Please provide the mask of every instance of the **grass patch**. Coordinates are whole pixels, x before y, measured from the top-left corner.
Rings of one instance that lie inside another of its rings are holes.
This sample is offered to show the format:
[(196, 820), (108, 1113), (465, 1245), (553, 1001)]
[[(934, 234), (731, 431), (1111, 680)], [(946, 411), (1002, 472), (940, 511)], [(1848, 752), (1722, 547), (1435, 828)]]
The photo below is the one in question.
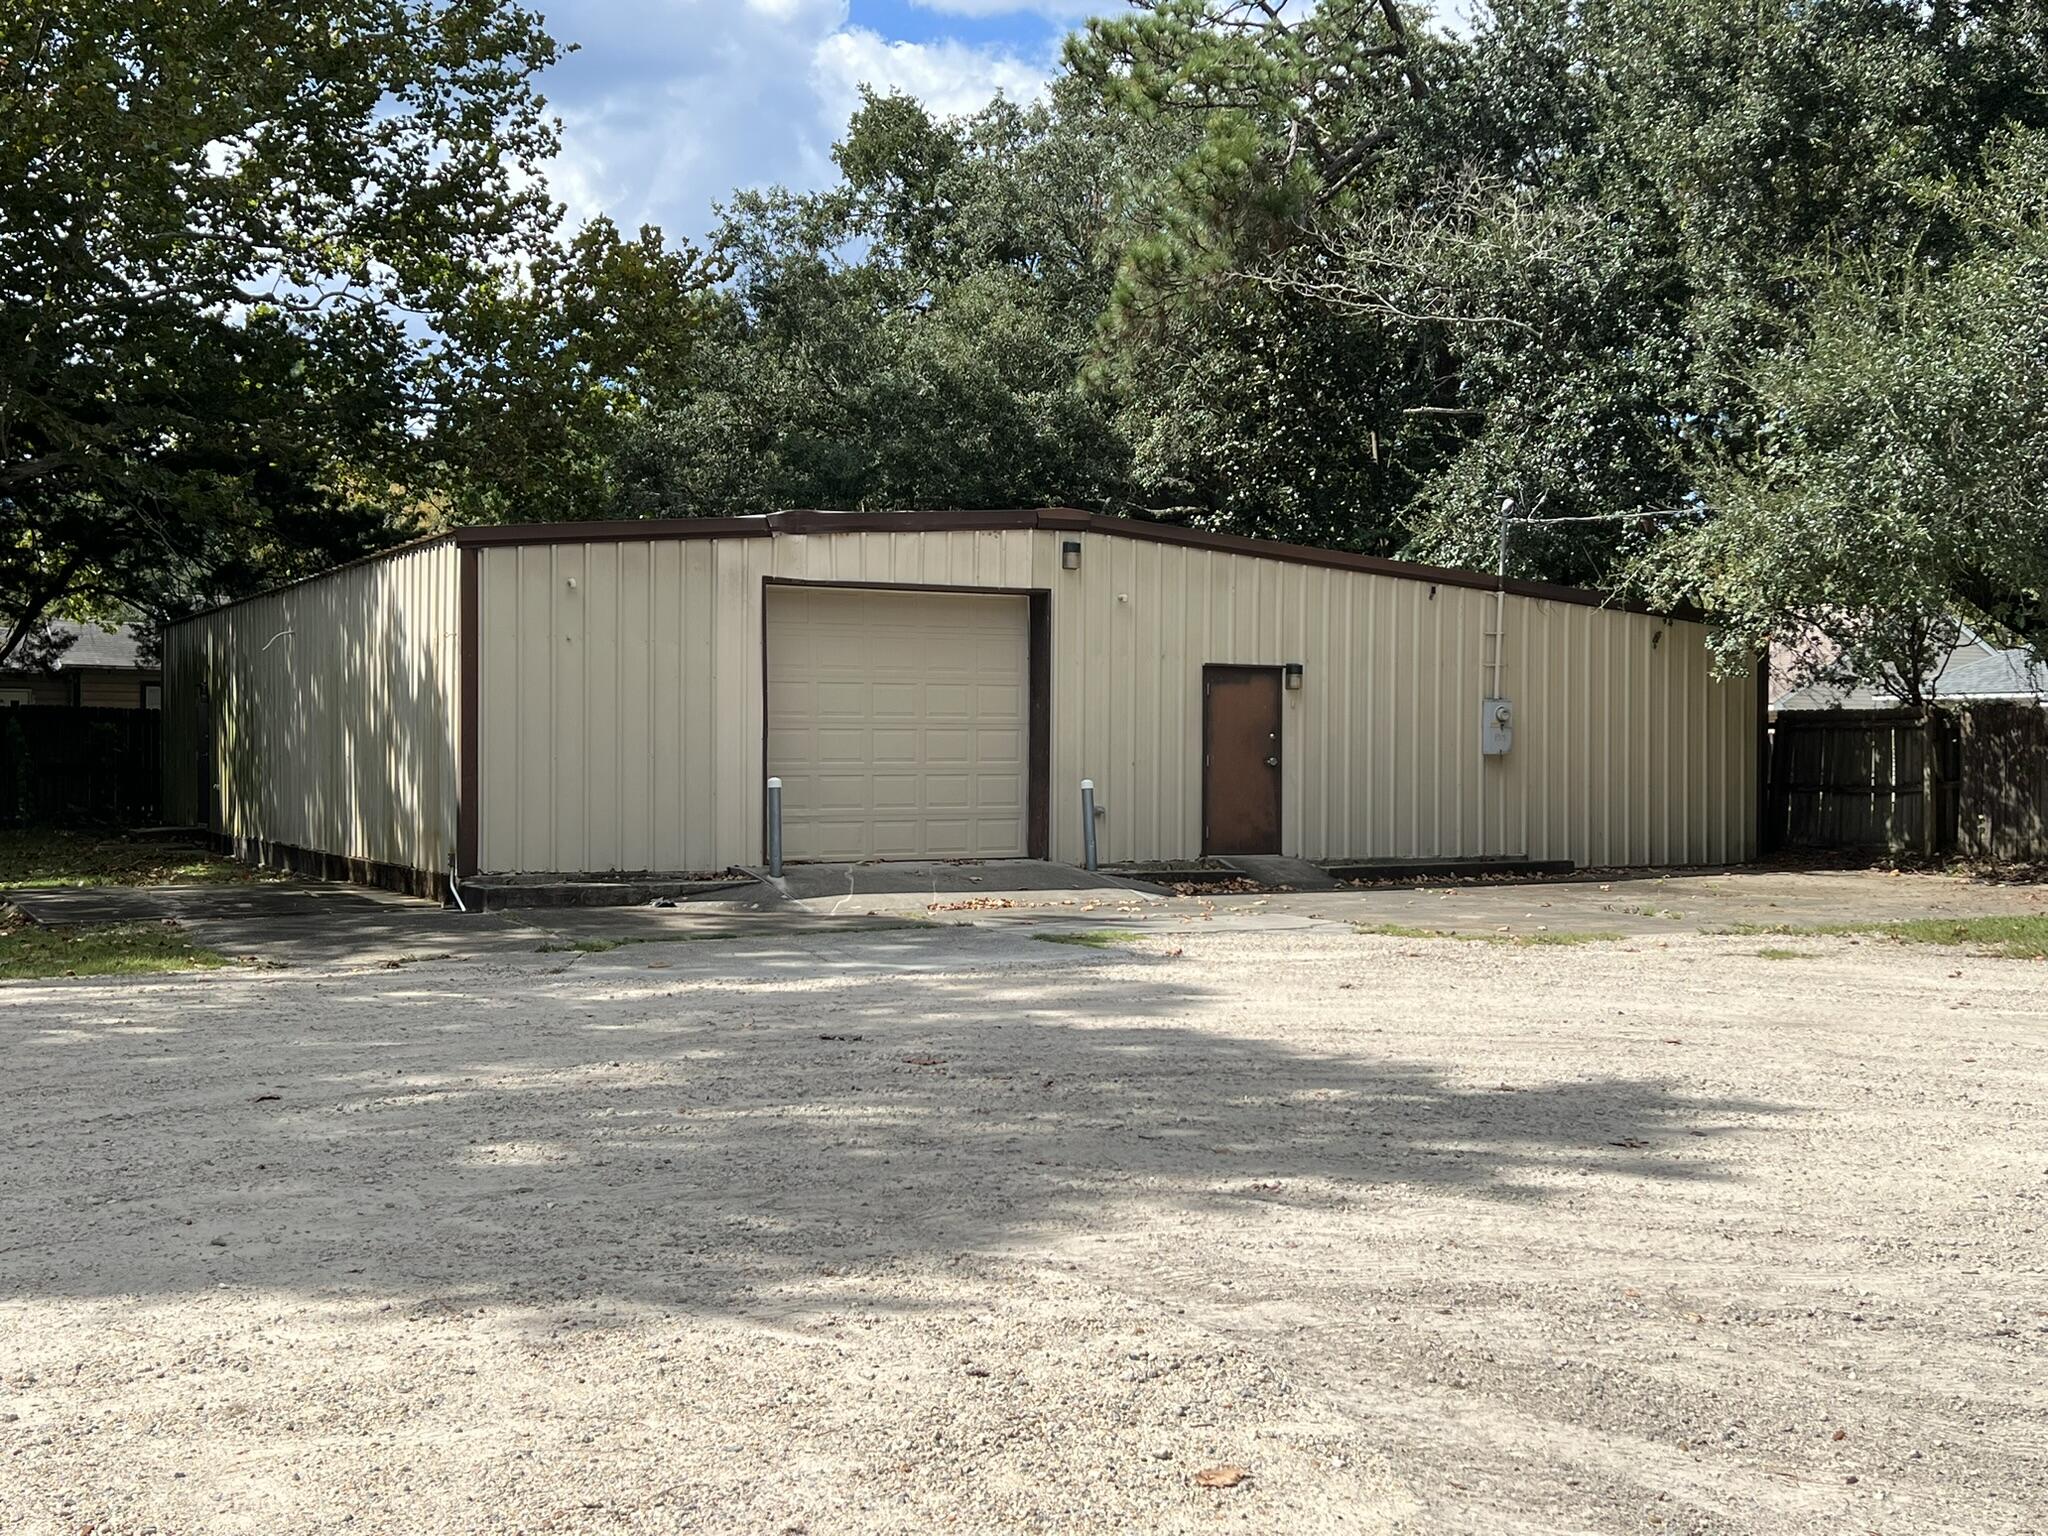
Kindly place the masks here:
[(536, 953), (571, 953), (596, 954), (609, 952), (635, 942), (649, 942), (644, 939), (618, 938), (588, 938), (557, 944), (542, 945), (537, 948)]
[(1800, 960), (1814, 957), (1810, 952), (1781, 947), (1766, 946), (1757, 952), (1759, 957), (1771, 960)]
[(21, 925), (0, 933), (0, 980), (15, 980), (157, 973), (222, 967), (233, 963), (224, 955), (192, 944), (174, 924), (72, 926)]
[(1031, 936), (1045, 942), (1104, 949), (1117, 945), (1140, 941), (1145, 935), (1133, 930), (1101, 929), (1075, 932), (1039, 932)]
[(1413, 939), (1446, 939), (1472, 941), (1488, 940), (1498, 936), (1390, 923), (1354, 925), (1355, 931), (1363, 935)]
[(1539, 930), (1521, 934), (1474, 932), (1385, 923), (1353, 926), (1362, 935), (1417, 939), (1481, 942), (1519, 947), (1574, 946), (1614, 939), (1622, 935), (1589, 931), (1557, 930)]
[(2048, 915), (2019, 915), (2015, 916), (1913, 920), (1884, 925), (1884, 934), (1907, 943), (1978, 947), (2006, 958), (2048, 960)]
[(181, 884), (233, 884), (280, 879), (280, 875), (222, 858), (188, 843), (139, 842), (115, 836), (68, 832), (0, 830), (0, 889)]
[(1741, 935), (1774, 936), (1866, 936), (1887, 938), (1903, 943), (1975, 948), (1987, 954), (2016, 959), (2048, 960), (2048, 915), (2014, 915), (1962, 918), (1931, 918), (1882, 923), (1739, 925), (1729, 932)]

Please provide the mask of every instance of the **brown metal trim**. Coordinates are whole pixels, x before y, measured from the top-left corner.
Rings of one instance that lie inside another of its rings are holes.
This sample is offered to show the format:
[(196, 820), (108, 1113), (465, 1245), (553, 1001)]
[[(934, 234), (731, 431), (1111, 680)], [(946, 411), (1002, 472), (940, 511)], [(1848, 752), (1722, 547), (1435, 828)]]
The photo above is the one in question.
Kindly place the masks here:
[(1049, 589), (1037, 588), (934, 583), (866, 581), (768, 576), (763, 578), (764, 587), (784, 587), (907, 592), (1022, 597), (1048, 594)]
[(1761, 858), (1773, 852), (1771, 807), (1773, 762), (1770, 702), (1771, 682), (1771, 656), (1767, 648), (1756, 663), (1757, 794), (1754, 808), (1755, 828), (1754, 844), (1756, 857)]
[(457, 870), (464, 877), (478, 872), (479, 848), (480, 740), (480, 555), (474, 546), (458, 547), (458, 622), (459, 690), (457, 730)]
[(945, 532), (1035, 529), (1090, 533), (1232, 553), (1289, 563), (1383, 575), (1391, 578), (1488, 591), (1504, 588), (1509, 595), (1701, 622), (1706, 615), (1683, 605), (1665, 614), (1647, 604), (1588, 589), (1427, 565), (1352, 552), (1254, 538), (1137, 518), (1050, 507), (994, 510), (833, 511), (808, 509), (749, 516), (509, 524), (469, 527), (424, 538), (204, 610), (174, 622), (173, 626), (347, 569), (452, 539), (460, 547), (676, 540), (870, 532)]
[(771, 532), (772, 518), (756, 516), (724, 518), (637, 519), (555, 523), (503, 524), (467, 527), (455, 531), (452, 536), (459, 546), (524, 545), (538, 546), (577, 543), (660, 541), (708, 538), (767, 537)]
[(1051, 619), (1051, 592), (1040, 589), (1028, 595), (1028, 762), (1026, 848), (1030, 858), (1050, 861), (1051, 682), (1052, 674)]
[[(1623, 606), (1603, 593), (1555, 584), (1510, 578), (1505, 581), (1491, 574), (1405, 562), (1360, 553), (1314, 547), (1135, 519), (1089, 515), (1084, 531), (1319, 567), (1347, 570), (1433, 584), (1490, 591), (1505, 588), (1508, 594), (1605, 607)], [(1068, 522), (1051, 526), (1072, 527)]]
[[(565, 543), (875, 532), (908, 533), (1040, 529), (1087, 532), (1488, 591), (1503, 586), (1497, 575), (1397, 561), (1382, 557), (1248, 537), (1135, 518), (1093, 513), (1071, 507), (983, 510), (837, 511), (807, 509), (744, 517), (505, 525), (461, 530), (455, 536), (460, 543)], [(1510, 595), (1649, 613), (1647, 605), (1624, 603), (1589, 589), (1511, 578), (1503, 584)]]
[[(765, 576), (762, 581), (760, 636), (762, 711), (760, 771), (764, 781), (770, 770), (768, 762), (768, 593), (775, 587), (813, 588), (1020, 597), (1027, 599), (1027, 795), (1025, 839), (1027, 856), (1043, 860), (1050, 858), (1051, 671), (1050, 589), (920, 583), (853, 581)], [(764, 799), (761, 856), (766, 859), (767, 831)]]
[(866, 512), (840, 512), (820, 510), (790, 510), (769, 515), (764, 520), (770, 533), (794, 535), (855, 532), (887, 532), (998, 531), (1037, 528), (1044, 513), (1039, 509), (997, 509), (989, 510)]
[(1286, 700), (1284, 664), (1203, 663), (1200, 674), (1202, 689), (1202, 730), (1200, 744), (1202, 763), (1199, 848), (1201, 857), (1211, 857), (1209, 810), (1211, 696), (1209, 686), (1210, 674), (1218, 672), (1265, 673), (1274, 676), (1280, 690), (1283, 731), (1280, 740), (1281, 769), (1276, 789), (1276, 840), (1281, 846), (1274, 851), (1285, 855), (1285, 806), (1286, 738), (1284, 729)]

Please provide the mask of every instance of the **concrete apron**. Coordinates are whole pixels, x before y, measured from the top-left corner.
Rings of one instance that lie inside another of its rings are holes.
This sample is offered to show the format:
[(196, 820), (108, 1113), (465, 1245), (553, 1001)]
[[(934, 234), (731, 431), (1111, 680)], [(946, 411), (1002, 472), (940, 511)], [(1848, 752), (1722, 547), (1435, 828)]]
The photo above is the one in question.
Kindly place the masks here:
[(1640, 937), (1720, 930), (1739, 924), (1866, 922), (1922, 916), (2048, 913), (2048, 887), (1987, 884), (1950, 876), (1778, 871), (1683, 872), (1499, 885), (1434, 885), (1252, 895), (1167, 896), (1138, 882), (1057, 865), (792, 865), (780, 885), (754, 882), (731, 900), (701, 900), (669, 908), (623, 907), (462, 914), (426, 901), (335, 883), (294, 879), (250, 885), (21, 891), (8, 894), (32, 919), (46, 924), (178, 921), (198, 944), (275, 965), (339, 967), (546, 953), (550, 965), (575, 946), (722, 938), (777, 943), (817, 934), (960, 924), (1069, 930), (1131, 929), (1158, 935), (1251, 928), (1347, 931), (1357, 926), (1515, 936), (1562, 930)]
[(780, 880), (757, 868), (744, 871), (760, 881), (760, 897), (817, 911), (868, 903), (875, 910), (903, 911), (960, 901), (1040, 901), (1063, 894), (1109, 893), (1160, 900), (1167, 894), (1162, 888), (1120, 876), (1042, 860), (1012, 859), (993, 861), (906, 861), (786, 864)]

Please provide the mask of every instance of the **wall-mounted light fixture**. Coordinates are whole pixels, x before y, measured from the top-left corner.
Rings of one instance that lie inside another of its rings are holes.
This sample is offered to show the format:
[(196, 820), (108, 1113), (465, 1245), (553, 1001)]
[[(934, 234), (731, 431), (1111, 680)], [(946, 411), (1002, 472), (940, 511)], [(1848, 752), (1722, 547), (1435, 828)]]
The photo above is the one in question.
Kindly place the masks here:
[(1062, 554), (1061, 559), (1063, 569), (1071, 571), (1079, 569), (1081, 562), (1081, 543), (1077, 540), (1067, 540), (1062, 543)]
[(1292, 662), (1284, 665), (1283, 671), (1285, 688), (1290, 691), (1298, 691), (1303, 687), (1304, 673), (1303, 663)]

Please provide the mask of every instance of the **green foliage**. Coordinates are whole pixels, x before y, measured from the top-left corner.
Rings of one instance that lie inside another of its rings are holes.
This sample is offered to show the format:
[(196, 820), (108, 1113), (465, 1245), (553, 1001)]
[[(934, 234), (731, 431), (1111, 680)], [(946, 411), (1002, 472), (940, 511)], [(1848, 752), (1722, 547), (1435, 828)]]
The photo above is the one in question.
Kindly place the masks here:
[(2048, 310), (2048, 222), (2044, 216), (2048, 139), (2032, 136), (2000, 146), (1984, 188), (1945, 189), (1929, 220), (1966, 233), (1968, 243), (1945, 264), (1916, 250), (1893, 262), (1848, 261), (1819, 276), (1804, 333), (1746, 370), (1758, 417), (1755, 436), (1699, 466), (1700, 489), (1718, 515), (1663, 547), (1643, 581), (1653, 590), (1701, 596), (1724, 620), (1720, 644), (1739, 651), (1816, 629), (1834, 640), (1848, 669), (1918, 706), (1939, 690), (1938, 664), (1953, 645), (1958, 617), (1988, 631), (2048, 636), (2048, 499), (2048, 356), (2040, 319)]
[(449, 515), (458, 522), (571, 519), (606, 514), (617, 496), (616, 455), (619, 443), (654, 402), (677, 399), (688, 388), (695, 335), (710, 314), (709, 290), (724, 268), (687, 245), (669, 249), (660, 230), (648, 225), (629, 241), (600, 216), (564, 244), (550, 240), (529, 255), (520, 271), (480, 286), (444, 321), (449, 348), (437, 384), (438, 430), (427, 446), (444, 457), (439, 478)]
[(734, 273), (725, 301), (697, 343), (689, 392), (637, 422), (622, 457), (620, 509), (636, 515), (729, 515), (793, 506), (897, 508), (1111, 503), (1122, 484), (1127, 456), (1105, 406), (1078, 385), (1110, 269), (1097, 244), (1126, 170), (1104, 115), (1079, 104), (1025, 108), (999, 101), (964, 121), (938, 122), (906, 97), (868, 97), (836, 152), (843, 179), (823, 194), (740, 193), (728, 209), (715, 248)]
[[(575, 485), (590, 445), (591, 394), (630, 384), (642, 315), (655, 320), (651, 347), (670, 358), (680, 343), (669, 298), (699, 278), (694, 259), (593, 229), (564, 253), (541, 173), (556, 139), (532, 81), (557, 55), (536, 14), (508, 0), (30, 0), (0, 17), (0, 660), (53, 611), (154, 610), (315, 568), (400, 537), (454, 506), (527, 497), (564, 460)], [(625, 315), (623, 340), (601, 325)]]
[[(1282, 476), (1327, 491), (1307, 516), (1328, 543), (1385, 544), (1465, 564), (1489, 557), (1503, 496), (1539, 522), (1516, 535), (1513, 560), (1521, 571), (1588, 581), (1635, 575), (1665, 597), (1732, 601), (1743, 584), (1715, 570), (1689, 532), (1731, 486), (1721, 467), (1780, 444), (1789, 378), (1851, 345), (1844, 288), (1877, 272), (1935, 277), (1971, 260), (1984, 232), (1950, 193), (1981, 187), (1987, 153), (2005, 131), (2044, 124), (2040, 4), (1749, 3), (1745, 0), (1499, 0), (1463, 39), (1430, 34), (1418, 14), (1379, 0), (1329, 0), (1310, 8), (1232, 0), (1138, 0), (1134, 14), (1095, 23), (1068, 49), (1074, 72), (1137, 113), (1193, 125), (1197, 142), (1161, 184), (1156, 231), (1125, 243), (1108, 321), (1121, 375), (1176, 377), (1224, 354), (1191, 346), (1277, 294), (1299, 306), (1253, 322), (1270, 334), (1299, 314), (1329, 337), (1315, 378), (1326, 442), (1285, 409), (1249, 413), (1238, 436), (1285, 438), (1298, 456)], [(2039, 591), (2031, 526), (2000, 531), (1984, 516), (1957, 527), (1990, 570), (1933, 572), (1930, 591), (2020, 627)], [(2041, 483), (2007, 433), (1977, 457), (2023, 488)], [(1176, 442), (1174, 400), (1153, 404), (1152, 432)], [(1781, 539), (1768, 559), (1797, 582), (1800, 547)], [(1730, 632), (1731, 650), (1767, 629), (1753, 606)], [(1677, 533), (1682, 551), (1650, 554), (1660, 527)], [(1957, 363), (1923, 357), (1931, 385)], [(1841, 490), (1816, 478), (1814, 501)], [(1732, 524), (1725, 547), (1751, 547)], [(1932, 420), (1930, 436), (1965, 428)]]
[(1956, 621), (2038, 639), (2048, 630), (2048, 372), (2039, 317), (2047, 308), (2048, 0), (1498, 0), (1458, 36), (1396, 0), (1140, 0), (1075, 37), (1047, 99), (940, 121), (906, 97), (865, 98), (824, 192), (736, 194), (708, 255), (598, 221), (565, 241), (541, 177), (555, 134), (532, 87), (556, 46), (517, 0), (38, 1), (0, 20), (0, 657), (33, 643), (42, 614), (161, 607), (299, 572), (447, 520), (1064, 503), (1372, 552), (1490, 564), (1502, 499), (1520, 505), (1512, 568), (1711, 607), (1731, 661), (1771, 639), (1821, 629), (1849, 664), (1914, 689)]

